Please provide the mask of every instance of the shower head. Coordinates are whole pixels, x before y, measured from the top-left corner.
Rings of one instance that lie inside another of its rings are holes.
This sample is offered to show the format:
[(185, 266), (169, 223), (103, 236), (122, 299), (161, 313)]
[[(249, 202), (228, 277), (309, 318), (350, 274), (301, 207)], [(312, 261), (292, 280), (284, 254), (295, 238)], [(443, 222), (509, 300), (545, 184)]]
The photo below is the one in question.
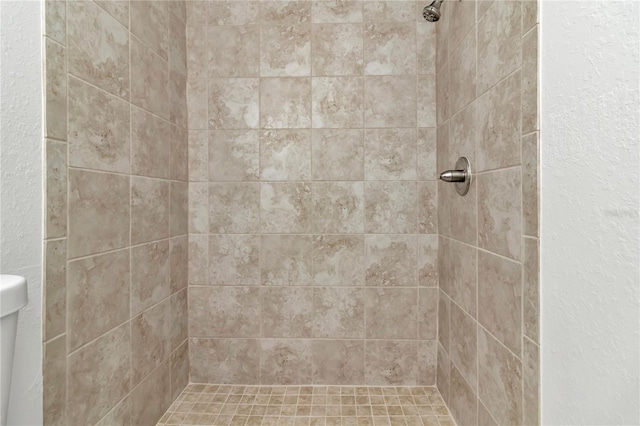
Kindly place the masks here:
[(431, 4), (423, 9), (423, 18), (430, 22), (435, 22), (439, 20), (441, 16), (440, 8), (443, 0), (434, 0)]

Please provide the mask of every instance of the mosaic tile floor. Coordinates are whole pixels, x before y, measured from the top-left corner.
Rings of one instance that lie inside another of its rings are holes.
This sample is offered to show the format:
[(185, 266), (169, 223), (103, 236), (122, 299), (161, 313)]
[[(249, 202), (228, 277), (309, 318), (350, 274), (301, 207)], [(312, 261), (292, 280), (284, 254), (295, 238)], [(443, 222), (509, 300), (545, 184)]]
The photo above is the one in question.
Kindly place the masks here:
[(189, 384), (160, 420), (158, 425), (328, 425), (400, 425), (455, 426), (454, 421), (435, 387), (361, 387), (339, 386), (244, 386)]

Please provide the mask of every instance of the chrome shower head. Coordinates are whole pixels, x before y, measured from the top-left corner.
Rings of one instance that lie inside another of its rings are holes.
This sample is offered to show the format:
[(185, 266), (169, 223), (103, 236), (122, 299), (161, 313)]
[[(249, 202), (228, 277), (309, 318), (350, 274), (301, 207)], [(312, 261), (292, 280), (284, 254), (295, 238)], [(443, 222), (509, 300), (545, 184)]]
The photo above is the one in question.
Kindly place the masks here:
[(443, 0), (434, 0), (431, 4), (423, 9), (423, 15), (424, 19), (430, 22), (435, 22), (439, 20), (441, 16), (440, 8)]

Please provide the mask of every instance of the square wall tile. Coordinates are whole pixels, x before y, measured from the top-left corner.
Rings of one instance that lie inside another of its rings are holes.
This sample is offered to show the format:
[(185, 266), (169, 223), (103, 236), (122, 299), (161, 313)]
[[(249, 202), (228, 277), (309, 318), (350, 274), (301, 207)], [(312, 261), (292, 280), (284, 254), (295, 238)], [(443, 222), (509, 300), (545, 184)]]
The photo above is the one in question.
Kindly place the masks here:
[(198, 337), (258, 337), (260, 333), (260, 308), (259, 289), (250, 287), (190, 287), (189, 292), (189, 304), (190, 309), (189, 336), (193, 338)]
[[(44, 40), (45, 52), (44, 74), (45, 97), (45, 107), (44, 111), (45, 115), (45, 137), (66, 140), (67, 136), (67, 70), (66, 66), (67, 60), (66, 49), (62, 46), (48, 39)], [(61, 8), (64, 12), (64, 3)], [(63, 39), (62, 44), (66, 43)]]
[(418, 342), (410, 341), (377, 340), (375, 341), (366, 341), (365, 352), (365, 381), (367, 385), (382, 386), (416, 386), (418, 379), (418, 356), (417, 352)]
[(300, 77), (298, 78), (264, 78), (260, 80), (260, 120), (262, 128), (306, 128), (310, 127), (311, 121), (311, 79)]
[(319, 235), (314, 237), (313, 244), (313, 280), (316, 285), (329, 286), (361, 286), (364, 282), (364, 237), (356, 235)]
[(363, 124), (363, 77), (315, 77), (312, 81), (312, 124), (314, 128), (361, 128)]
[(51, 140), (46, 140), (45, 143), (45, 196), (45, 238), (65, 237), (67, 233), (67, 214), (68, 210), (67, 177), (67, 144)]
[(168, 31), (169, 27), (168, 2), (160, 3), (152, 1), (135, 1), (130, 7), (131, 32), (137, 36), (154, 50), (159, 55), (166, 60), (168, 57)]
[(166, 240), (138, 246), (131, 248), (131, 309), (132, 317), (147, 309), (160, 301), (170, 295), (171, 291), (170, 282), (170, 245), (169, 241)]
[(67, 241), (63, 239), (59, 240), (45, 241), (44, 246), (44, 271), (43, 282), (45, 286), (43, 295), (44, 307), (44, 314), (43, 340), (48, 340), (65, 332), (66, 328), (67, 302)]
[(171, 312), (169, 299), (161, 303), (131, 319), (132, 358), (132, 378), (134, 386), (138, 383), (169, 357), (171, 350)]
[(169, 237), (170, 215), (170, 182), (154, 179), (138, 177), (131, 177), (131, 231), (132, 243), (136, 244)]
[(364, 29), (364, 70), (366, 75), (400, 75), (415, 74), (416, 66), (416, 30), (414, 22), (405, 23), (395, 22), (382, 22), (367, 24)]
[(313, 383), (312, 372), (312, 345), (311, 340), (264, 339), (260, 341), (260, 370), (261, 382), (265, 383), (282, 385), (305, 384)]
[(264, 183), (260, 184), (260, 225), (262, 233), (306, 233), (310, 231), (312, 223), (312, 193), (310, 184), (300, 182), (294, 183)]
[(313, 306), (313, 338), (364, 338), (364, 289), (360, 288), (328, 287), (314, 289)]
[(418, 336), (418, 328), (415, 320), (418, 308), (417, 289), (403, 288), (365, 288), (365, 297), (367, 324), (366, 337), (370, 339), (416, 339)]
[(309, 180), (311, 176), (311, 130), (266, 130), (261, 133), (260, 138), (260, 176), (262, 180), (272, 181)]
[(210, 208), (209, 213), (210, 233), (253, 233), (257, 232), (259, 228), (260, 207), (260, 186), (256, 183), (212, 183), (209, 187), (209, 202)]
[(416, 180), (417, 176), (416, 170), (417, 142), (416, 129), (373, 129), (365, 131), (365, 180)]
[(364, 87), (364, 119), (365, 127), (369, 128), (392, 127), (415, 127), (417, 122), (416, 109), (416, 79), (412, 76), (372, 76), (365, 78)]
[(438, 261), (439, 249), (438, 236), (434, 234), (429, 235), (422, 235), (418, 236), (418, 255), (417, 259), (418, 275), (418, 284), (423, 287), (439, 287), (439, 268)]
[(209, 249), (209, 285), (234, 285), (246, 286), (259, 284), (260, 258), (260, 240), (259, 236), (253, 235), (211, 235)]
[(365, 281), (367, 286), (388, 287), (394, 286), (407, 287), (416, 286), (417, 252), (416, 236), (402, 235), (365, 235), (366, 257), (366, 276)]
[[(314, 76), (363, 75), (363, 29), (361, 24), (318, 24), (313, 26), (312, 35), (312, 68)], [(315, 2), (319, 5), (314, 8), (326, 7), (322, 2)], [(343, 5), (351, 2), (342, 2)]]
[(416, 203), (417, 193), (416, 182), (368, 182), (365, 185), (366, 217), (365, 231), (369, 233), (415, 233), (417, 230), (417, 207)]
[(296, 76), (309, 76), (311, 72), (311, 24), (305, 23), (290, 25), (262, 25), (260, 29), (260, 76), (265, 77)]
[(364, 231), (364, 184), (361, 182), (318, 182), (312, 184), (313, 206), (313, 228), (316, 233), (360, 233)]
[(209, 177), (210, 181), (250, 181), (258, 179), (259, 167), (259, 136), (258, 131), (252, 130), (214, 130), (209, 132)]
[(313, 377), (314, 383), (335, 385), (340, 384), (346, 385), (356, 383), (364, 383), (364, 364), (362, 361), (364, 358), (364, 340), (312, 340), (313, 367)]
[(209, 339), (191, 338), (189, 344), (190, 360), (191, 366), (190, 381), (197, 383), (227, 383), (260, 384), (260, 348), (258, 339)]
[(132, 38), (131, 47), (131, 101), (132, 103), (165, 119), (169, 118), (170, 113), (169, 90), (169, 68), (167, 62), (155, 52), (142, 43), (137, 38)]
[(313, 129), (312, 134), (312, 174), (314, 180), (364, 180), (364, 162), (363, 131), (352, 129)]
[(260, 27), (255, 25), (217, 26), (208, 26), (208, 77), (259, 77), (259, 67)]
[(209, 124), (209, 128), (214, 129), (235, 129), (258, 128), (260, 119), (259, 106), (259, 80), (256, 78), (217, 78), (208, 80), (208, 88), (209, 100), (208, 104)]
[(69, 169), (69, 215), (75, 219), (70, 221), (68, 233), (68, 259), (83, 256), (124, 247), (129, 244), (129, 219), (130, 215), (129, 190), (129, 177), (103, 173), (98, 173)]
[(313, 289), (301, 287), (274, 287), (268, 288), (264, 287), (260, 289), (260, 297), (262, 321), (262, 337), (271, 337), (311, 338), (313, 320)]
[(131, 133), (132, 137), (131, 146), (132, 155), (131, 153), (132, 163), (131, 170), (132, 174), (160, 178), (170, 178), (171, 147), (170, 130), (170, 124), (166, 121), (154, 115), (136, 107), (131, 107)]
[(302, 286), (311, 285), (312, 244), (312, 240), (310, 236), (285, 235), (263, 235), (261, 238), (261, 284), (264, 286)]

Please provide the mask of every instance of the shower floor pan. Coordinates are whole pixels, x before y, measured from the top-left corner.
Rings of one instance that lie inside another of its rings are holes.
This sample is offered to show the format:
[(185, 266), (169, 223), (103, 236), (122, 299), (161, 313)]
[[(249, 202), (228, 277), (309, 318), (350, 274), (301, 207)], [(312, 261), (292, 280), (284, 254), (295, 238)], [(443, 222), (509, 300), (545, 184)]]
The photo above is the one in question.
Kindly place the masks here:
[(158, 425), (320, 425), (401, 425), (456, 426), (449, 412), (436, 387), (377, 387), (329, 386), (254, 386), (189, 384), (159, 421)]

